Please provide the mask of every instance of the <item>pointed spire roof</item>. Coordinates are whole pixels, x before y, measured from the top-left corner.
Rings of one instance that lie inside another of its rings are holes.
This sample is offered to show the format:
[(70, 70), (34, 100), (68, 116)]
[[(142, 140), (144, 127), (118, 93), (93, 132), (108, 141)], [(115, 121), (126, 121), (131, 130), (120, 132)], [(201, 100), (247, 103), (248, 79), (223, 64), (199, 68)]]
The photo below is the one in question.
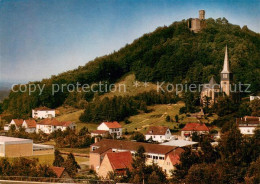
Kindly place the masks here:
[(221, 73), (231, 73), (229, 66), (228, 55), (227, 45), (226, 44), (225, 53), (224, 61), (223, 70), (222, 69)]

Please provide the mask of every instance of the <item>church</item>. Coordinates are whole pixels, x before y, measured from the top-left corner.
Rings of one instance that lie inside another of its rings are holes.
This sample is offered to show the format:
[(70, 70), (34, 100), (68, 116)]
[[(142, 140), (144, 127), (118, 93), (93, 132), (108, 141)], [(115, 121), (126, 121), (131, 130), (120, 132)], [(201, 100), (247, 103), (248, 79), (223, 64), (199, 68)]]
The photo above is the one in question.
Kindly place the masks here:
[(211, 104), (215, 103), (217, 99), (220, 95), (223, 96), (223, 95), (230, 96), (231, 94), (232, 75), (232, 73), (229, 66), (228, 54), (228, 50), (226, 45), (225, 51), (225, 55), (224, 60), (223, 69), (220, 74), (222, 76), (220, 76), (221, 78), (220, 85), (216, 83), (214, 77), (211, 78), (208, 84), (204, 84), (201, 93), (201, 104), (204, 104), (206, 100), (206, 98), (207, 96), (210, 104)]

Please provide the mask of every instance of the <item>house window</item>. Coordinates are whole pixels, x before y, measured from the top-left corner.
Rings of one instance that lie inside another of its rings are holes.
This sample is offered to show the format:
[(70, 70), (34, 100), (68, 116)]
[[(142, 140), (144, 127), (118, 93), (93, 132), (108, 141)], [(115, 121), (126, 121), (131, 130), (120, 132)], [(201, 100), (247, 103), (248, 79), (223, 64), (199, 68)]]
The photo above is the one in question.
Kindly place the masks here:
[(155, 136), (154, 137), (155, 139)]
[(164, 160), (164, 157), (159, 157), (160, 160)]
[(159, 137), (162, 138), (162, 136)]

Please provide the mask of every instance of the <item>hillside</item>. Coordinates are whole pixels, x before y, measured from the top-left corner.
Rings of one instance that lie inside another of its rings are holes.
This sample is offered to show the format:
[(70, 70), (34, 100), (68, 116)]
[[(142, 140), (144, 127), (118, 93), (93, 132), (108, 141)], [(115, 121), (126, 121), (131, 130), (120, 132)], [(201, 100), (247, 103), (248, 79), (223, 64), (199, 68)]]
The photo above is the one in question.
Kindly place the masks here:
[[(137, 80), (153, 82), (160, 81), (166, 81), (176, 83), (186, 82), (191, 83), (195, 81), (201, 83), (207, 82), (213, 74), (218, 82), (219, 80), (219, 74), (222, 67), (224, 55), (224, 48), (226, 44), (228, 45), (231, 68), (234, 75), (234, 82), (248, 83), (252, 85), (250, 91), (254, 92), (259, 91), (260, 81), (260, 35), (251, 31), (245, 26), (241, 29), (239, 26), (230, 24), (225, 18), (221, 19), (206, 19), (207, 26), (202, 32), (195, 34), (188, 30), (186, 21), (178, 22), (174, 22), (172, 25), (158, 28), (152, 33), (146, 34), (136, 40), (131, 44), (127, 45), (118, 51), (106, 56), (97, 58), (93, 61), (88, 62), (85, 66), (81, 66), (74, 70), (69, 71), (35, 83), (45, 86), (43, 93), (39, 97), (39, 89), (30, 95), (27, 93), (15, 93), (11, 92), (8, 99), (3, 102), (3, 109), (10, 112), (17, 117), (28, 115), (32, 108), (43, 105), (53, 108), (66, 104), (78, 107), (83, 107), (86, 101), (91, 101), (95, 95), (93, 92), (81, 93), (70, 93), (66, 90), (63, 92), (60, 91), (52, 95), (51, 84), (75, 84), (78, 82), (81, 84), (92, 84), (101, 81), (111, 83), (115, 82), (128, 73), (134, 73)], [(98, 95), (103, 95), (103, 93), (98, 93)]]

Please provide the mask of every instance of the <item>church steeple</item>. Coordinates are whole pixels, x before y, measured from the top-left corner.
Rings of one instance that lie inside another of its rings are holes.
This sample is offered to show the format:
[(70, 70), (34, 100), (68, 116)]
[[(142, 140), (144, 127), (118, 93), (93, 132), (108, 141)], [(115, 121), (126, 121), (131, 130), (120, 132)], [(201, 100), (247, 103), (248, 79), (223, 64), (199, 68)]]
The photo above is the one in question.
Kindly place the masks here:
[(226, 46), (225, 51), (225, 55), (224, 60), (223, 69), (221, 73), (231, 73), (229, 66), (228, 54), (227, 45)]
[(225, 53), (224, 62), (223, 66), (223, 70), (221, 72), (221, 88), (224, 93), (228, 96), (230, 95), (230, 88), (232, 87), (230, 87), (232, 79), (232, 73), (229, 67), (228, 54), (227, 46), (226, 44)]

